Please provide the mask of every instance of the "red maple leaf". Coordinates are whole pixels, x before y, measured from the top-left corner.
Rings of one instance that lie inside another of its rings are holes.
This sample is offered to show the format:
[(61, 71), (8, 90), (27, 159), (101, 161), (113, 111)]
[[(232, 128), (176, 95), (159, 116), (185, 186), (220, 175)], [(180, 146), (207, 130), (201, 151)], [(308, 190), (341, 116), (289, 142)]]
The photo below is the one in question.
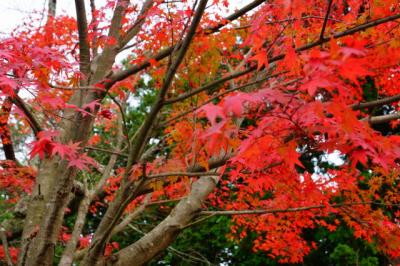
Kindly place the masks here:
[(52, 137), (57, 136), (59, 132), (53, 131), (42, 131), (37, 134), (37, 136), (38, 140), (32, 142), (31, 145), (32, 145), (32, 149), (30, 153), (30, 160), (38, 154), (40, 158), (41, 159), (42, 159), (47, 155), (51, 155), (54, 147), (54, 142), (52, 141)]
[(257, 53), (253, 56), (249, 58), (249, 60), (258, 62), (257, 63), (257, 70), (259, 70), (263, 68), (263, 67), (267, 67), (269, 63), (268, 62), (268, 55), (267, 51), (263, 50), (263, 51)]

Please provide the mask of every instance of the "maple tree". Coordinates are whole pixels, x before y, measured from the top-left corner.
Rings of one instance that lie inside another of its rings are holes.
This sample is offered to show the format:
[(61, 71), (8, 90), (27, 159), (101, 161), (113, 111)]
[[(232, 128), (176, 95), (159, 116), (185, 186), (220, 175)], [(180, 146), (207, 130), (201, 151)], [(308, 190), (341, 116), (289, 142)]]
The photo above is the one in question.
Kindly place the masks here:
[[(91, 0), (89, 9), (83, 0), (75, 0), (76, 18), (56, 15), (55, 6), (51, 6), (47, 22), (42, 26), (34, 19), (0, 42), (0, 80), (1, 94), (0, 133), (5, 159), (0, 164), (1, 230), (0, 258), (10, 265), (53, 265), (56, 249), (60, 251), (59, 265), (144, 265), (168, 248), (183, 230), (216, 215), (232, 216), (231, 239), (244, 239), (249, 233), (257, 235), (252, 242), (253, 251), (262, 251), (283, 263), (298, 263), (319, 244), (304, 238), (304, 231), (321, 227), (331, 232), (342, 226), (350, 227), (355, 237), (376, 244), (378, 249), (394, 260), (400, 256), (399, 193), (400, 156), (399, 113), (400, 92), (397, 86), (400, 74), (400, 45), (399, 36), (400, 3), (395, 0), (355, 1), (255, 0), (232, 12), (232, 1), (213, 0), (183, 1), (146, 0), (141, 3), (131, 3), (127, 0), (109, 0), (102, 6)], [(144, 232), (130, 224), (148, 212), (159, 212), (163, 218), (152, 219), (152, 228)], [(134, 228), (143, 235), (137, 240), (117, 242), (118, 236)], [(116, 57), (123, 52), (129, 54), (123, 65), (115, 64)], [(329, 164), (325, 158), (335, 153), (337, 164)]]

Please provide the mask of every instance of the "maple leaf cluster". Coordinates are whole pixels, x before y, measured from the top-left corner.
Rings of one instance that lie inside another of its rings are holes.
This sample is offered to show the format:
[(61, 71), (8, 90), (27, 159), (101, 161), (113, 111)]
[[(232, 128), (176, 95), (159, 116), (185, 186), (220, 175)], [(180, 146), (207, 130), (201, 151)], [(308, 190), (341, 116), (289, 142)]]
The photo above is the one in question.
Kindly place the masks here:
[[(74, 214), (83, 208), (94, 219), (110, 219), (103, 210), (117, 206), (116, 214), (127, 217), (139, 209), (144, 213), (149, 205), (161, 212), (172, 211), (168, 203), (192, 199), (193, 185), (204, 177), (213, 177), (215, 188), (198, 205), (198, 214), (232, 215), (231, 238), (238, 242), (252, 232), (257, 232), (252, 249), (264, 252), (283, 263), (299, 263), (319, 244), (305, 240), (303, 233), (321, 226), (331, 232), (341, 225), (349, 227), (356, 237), (375, 243), (382, 252), (393, 258), (400, 257), (400, 186), (400, 152), (399, 105), (400, 49), (398, 19), (400, 8), (398, 1), (329, 1), (275, 0), (267, 1), (251, 12), (238, 18), (223, 18), (217, 13), (229, 7), (230, 1), (212, 1), (211, 8), (204, 14), (181, 64), (172, 71), (190, 20), (195, 10), (189, 1), (174, 2), (155, 1), (142, 19), (138, 4), (119, 6), (116, 1), (109, 1), (102, 7), (92, 10), (93, 21), (87, 25), (86, 45), (93, 69), (86, 71), (77, 44), (82, 45), (74, 17), (60, 16), (52, 18), (44, 25), (29, 24), (0, 43), (0, 98), (2, 105), (0, 117), (0, 132), (3, 149), (10, 156), (13, 144), (24, 159), (8, 158), (0, 163), (0, 190), (13, 204), (23, 196), (32, 192), (36, 179), (51, 160), (67, 167), (69, 185), (75, 194), (83, 194), (89, 202), (81, 208), (70, 206)], [(122, 66), (107, 62), (110, 71), (97, 78), (94, 64), (98, 54), (114, 55), (124, 50), (131, 52)], [(91, 248), (99, 239), (94, 228), (86, 227), (84, 233), (75, 235), (79, 251), (96, 250)], [(108, 13), (116, 7), (124, 9), (117, 38), (107, 33), (112, 29)], [(106, 236), (100, 253), (108, 258), (122, 250), (119, 243)], [(73, 238), (73, 227), (64, 226), (58, 233), (63, 249)], [(136, 18), (143, 28), (138, 30), (130, 23)], [(122, 41), (133, 32), (135, 37), (126, 44)], [(13, 246), (10, 250), (13, 261), (18, 255)], [(0, 258), (6, 257), (0, 245)], [(336, 153), (336, 159), (325, 159)]]

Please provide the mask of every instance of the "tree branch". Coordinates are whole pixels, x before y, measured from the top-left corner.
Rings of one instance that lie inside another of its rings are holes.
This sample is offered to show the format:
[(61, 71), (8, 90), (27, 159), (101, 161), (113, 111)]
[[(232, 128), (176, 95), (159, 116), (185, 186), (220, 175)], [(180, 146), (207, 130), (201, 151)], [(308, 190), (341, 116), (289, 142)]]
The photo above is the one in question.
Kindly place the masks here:
[(38, 133), (43, 130), (40, 125), (38, 121), (33, 114), (28, 108), (25, 104), (23, 100), (17, 95), (15, 95), (15, 96), (11, 98), (13, 103), (19, 108), (20, 108), (26, 117), (29, 124), (33, 131), (35, 136), (37, 136)]
[[(145, 235), (138, 241), (106, 259), (113, 262), (116, 265), (131, 265), (132, 260), (134, 260), (136, 265), (143, 265), (153, 258), (157, 254), (168, 247), (186, 225), (196, 216), (198, 211), (201, 207), (202, 203), (215, 188), (217, 181), (212, 177), (202, 177), (193, 183), (191, 191), (187, 198), (178, 203), (178, 204), (165, 219), (152, 230)], [(146, 249), (146, 253), (142, 251)]]
[(141, 149), (148, 132), (152, 125), (155, 119), (165, 102), (165, 96), (172, 82), (176, 72), (184, 57), (190, 45), (205, 9), (207, 0), (201, 0), (194, 16), (191, 24), (179, 50), (177, 54), (169, 68), (164, 79), (164, 82), (157, 97), (156, 101), (147, 117), (146, 118), (142, 126), (141, 126), (132, 146), (132, 153), (130, 154), (130, 158), (132, 162), (136, 162), (139, 156), (139, 153)]
[[(264, 24), (268, 25), (279, 24), (288, 22), (292, 22), (297, 20), (316, 19), (320, 19), (324, 20), (325, 18), (325, 17), (310, 15), (306, 16), (303, 16), (299, 18), (288, 17), (290, 18), (274, 21), (267, 22)], [(249, 28), (252, 26), (249, 24), (247, 25), (239, 26), (234, 28), (235, 30), (239, 30)], [(334, 22), (344, 22), (341, 20), (339, 20), (331, 17), (327, 19)]]
[(329, 207), (336, 208), (346, 206), (365, 205), (369, 205), (369, 204), (373, 205), (392, 206), (400, 206), (400, 204), (382, 204), (371, 201), (366, 202), (355, 202), (335, 204), (323, 205), (318, 205), (299, 207), (295, 208), (277, 209), (270, 209), (248, 210), (240, 210), (218, 211), (208, 211), (204, 210), (200, 212), (200, 214), (207, 215), (229, 215), (227, 216), (236, 215), (247, 215), (264, 214), (285, 213), (292, 212), (296, 212), (315, 209), (323, 209)]
[(142, 178), (136, 182), (128, 180), (129, 175), (133, 165), (136, 164), (143, 146), (145, 145), (145, 140), (159, 112), (163, 105), (165, 95), (171, 84), (176, 72), (184, 57), (190, 45), (205, 9), (208, 0), (201, 0), (196, 10), (191, 24), (179, 50), (170, 67), (169, 67), (162, 86), (156, 100), (144, 122), (140, 128), (136, 137), (132, 140), (133, 144), (131, 149), (122, 183), (120, 188), (117, 193), (116, 199), (112, 202), (107, 210), (105, 215), (97, 229), (94, 236), (87, 255), (81, 265), (95, 265), (99, 259), (100, 255), (109, 236), (123, 212), (125, 208), (133, 198), (137, 196), (141, 186), (146, 179)]
[(248, 12), (256, 8), (268, 0), (256, 0), (252, 2), (243, 7), (232, 14), (226, 17), (225, 18), (223, 23), (219, 23), (219, 24), (213, 27), (206, 29), (205, 32), (206, 34), (210, 34), (214, 33), (218, 31), (223, 27), (229, 23), (239, 18), (244, 15)]
[(400, 94), (380, 99), (373, 101), (365, 102), (361, 102), (350, 105), (350, 107), (354, 110), (359, 110), (365, 108), (369, 108), (383, 105), (398, 101), (400, 100)]
[(385, 115), (377, 116), (373, 116), (362, 120), (367, 120), (371, 125), (375, 125), (389, 122), (393, 120), (400, 119), (400, 112), (396, 112), (394, 113)]
[[(99, 181), (96, 185), (92, 190), (88, 192), (89, 201), (90, 203), (94, 200), (97, 200), (102, 197), (102, 192), (104, 191), (103, 187), (107, 179), (109, 178), (110, 174), (116, 163), (117, 158), (117, 154), (113, 154), (110, 158), (107, 165), (104, 169), (102, 176)], [(86, 253), (87, 253), (87, 249), (83, 249), (85, 250), (80, 250), (74, 254), (73, 255), (73, 259), (77, 260), (81, 260)], [(120, 149), (122, 144), (122, 140), (123, 135), (121, 130), (118, 131), (116, 149)], [(121, 127), (121, 123), (120, 119), (118, 119), (119, 123), (119, 127)]]
[(3, 149), (5, 156), (7, 160), (17, 161), (15, 155), (13, 144), (12, 142), (10, 129), (8, 123), (9, 118), (13, 103), (11, 98), (9, 95), (4, 101), (1, 108), (0, 119), (0, 132), (1, 140), (3, 145)]
[(329, 17), (330, 12), (333, 0), (328, 0), (328, 6), (325, 17), (323, 23), (320, 35), (320, 40), (323, 40), (324, 39), (324, 35), (327, 24)]
[(253, 71), (254, 70), (249, 68), (242, 71), (239, 71), (232, 74), (230, 74), (220, 79), (216, 80), (198, 88), (182, 94), (174, 98), (166, 100), (164, 104), (172, 104), (176, 102), (181, 101), (201, 92), (204, 91), (214, 88), (219, 85), (224, 83), (225, 82), (230, 80), (244, 75), (249, 73)]
[(93, 24), (93, 30), (92, 49), (92, 56), (95, 57), (96, 57), (98, 52), (97, 47), (97, 30), (96, 13), (96, 9), (95, 0), (90, 0), (90, 2), (91, 16), (92, 16), (90, 24)]
[(133, 24), (127, 31), (125, 35), (121, 40), (119, 44), (120, 50), (124, 50), (125, 45), (127, 45), (132, 38), (134, 38), (140, 30), (146, 18), (145, 16), (148, 11), (152, 6), (154, 2), (154, 0), (146, 0), (143, 4), (140, 12), (136, 20)]
[(81, 82), (81, 85), (86, 85), (87, 79), (90, 72), (90, 52), (88, 38), (88, 29), (87, 22), (85, 5), (84, 0), (75, 0), (75, 6), (77, 18), (77, 22), (79, 38), (79, 63), (81, 72), (84, 76)]
[(120, 36), (120, 32), (122, 19), (125, 13), (126, 8), (129, 4), (130, 0), (118, 0), (113, 15), (108, 36), (113, 38), (117, 41), (119, 40)]
[(70, 87), (68, 86), (61, 86), (49, 83), (48, 82), (49, 87), (56, 89), (62, 90), (66, 90), (66, 91), (70, 90), (73, 91), (90, 90), (95, 90), (103, 92), (106, 90), (104, 89), (99, 87), (89, 86)]
[[(115, 154), (117, 153), (113, 153), (110, 158), (102, 174), (102, 176), (96, 186), (89, 192), (90, 194), (90, 201), (92, 201), (97, 197), (104, 191), (103, 187), (106, 181), (110, 176), (113, 169), (114, 168), (117, 161), (118, 156), (122, 155), (121, 153)], [(119, 117), (117, 122), (118, 124), (118, 129), (119, 127), (118, 133), (116, 137), (116, 149), (119, 150), (121, 149), (123, 140), (123, 136), (121, 128), (122, 128), (122, 119), (123, 118)], [(122, 154), (126, 156), (128, 155), (126, 154)]]
[(130, 150), (129, 134), (129, 131), (127, 126), (127, 122), (124, 110), (125, 112), (126, 101), (122, 102), (124, 103), (122, 104), (113, 96), (109, 93), (106, 93), (117, 106), (120, 114), (122, 127), (122, 131), (126, 139), (127, 141), (128, 139), (128, 154)]
[[(164, 122), (159, 126), (161, 127), (165, 126), (167, 125), (174, 121), (178, 120), (186, 115), (195, 111), (199, 109), (203, 106), (226, 94), (251, 86), (259, 84), (259, 83), (269, 79), (280, 75), (287, 72), (288, 71), (283, 71), (285, 72), (280, 72), (273, 75), (269, 75), (265, 77), (249, 83), (236, 87), (229, 89), (218, 94), (210, 98), (199, 105), (192, 108), (179, 114)], [(298, 79), (294, 80), (298, 82)], [(288, 81), (291, 83), (294, 81)]]
[(146, 204), (146, 208), (147, 206), (158, 205), (168, 203), (180, 201), (188, 197), (180, 197), (182, 198), (171, 199), (161, 200), (150, 202)]
[(89, 146), (85, 146), (84, 149), (95, 150), (93, 151), (98, 151), (111, 154), (117, 155), (123, 157), (128, 157), (129, 155), (125, 153), (122, 153), (118, 151), (114, 151), (100, 148)]
[(56, 8), (57, 0), (48, 0), (48, 17), (47, 15), (48, 21), (50, 18), (54, 18), (56, 14)]
[(143, 203), (132, 212), (127, 215), (126, 216), (117, 226), (115, 226), (111, 233), (111, 236), (115, 235), (124, 230), (126, 226), (132, 222), (134, 220), (140, 215), (141, 215), (148, 205), (148, 203), (150, 200), (152, 195), (151, 194), (146, 195), (145, 200), (144, 198)]
[(68, 266), (72, 265), (73, 260), (73, 256), (81, 234), (83, 227), (85, 223), (87, 212), (89, 208), (91, 201), (89, 193), (87, 189), (87, 184), (85, 184), (85, 189), (84, 198), (81, 200), (73, 230), (71, 234), (71, 237), (67, 244), (67, 245), (63, 253), (60, 261), (59, 266)]
[(3, 248), (5, 256), (6, 261), (8, 266), (13, 266), (12, 258), (9, 251), (8, 242), (6, 234), (4, 229), (1, 226), (0, 231), (0, 236), (3, 246)]
[[(213, 158), (208, 161), (208, 165), (207, 170), (203, 165), (197, 164), (195, 164), (191, 166), (186, 169), (187, 173), (198, 173), (212, 170), (213, 169), (223, 166), (232, 158), (234, 154), (233, 153), (229, 153), (222, 156)], [(149, 179), (147, 179), (142, 186), (138, 192), (138, 196), (152, 192), (153, 192), (154, 188), (152, 185), (154, 181), (155, 180)]]
[(147, 176), (148, 179), (156, 179), (165, 177), (182, 176), (194, 177), (201, 176), (219, 176), (220, 174), (213, 172), (165, 172), (167, 173), (163, 173), (151, 175)]

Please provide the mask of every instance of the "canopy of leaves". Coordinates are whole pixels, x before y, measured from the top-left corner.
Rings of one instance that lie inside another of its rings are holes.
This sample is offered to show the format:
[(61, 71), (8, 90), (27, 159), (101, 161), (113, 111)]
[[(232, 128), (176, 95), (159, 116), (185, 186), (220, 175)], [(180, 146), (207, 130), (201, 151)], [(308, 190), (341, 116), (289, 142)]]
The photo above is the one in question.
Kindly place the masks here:
[[(19, 258), (20, 265), (42, 261), (47, 265), (60, 261), (61, 265), (127, 264), (131, 260), (140, 265), (155, 259), (173, 265), (178, 257), (202, 260), (198, 252), (206, 254), (206, 260), (244, 264), (311, 263), (320, 252), (329, 252), (325, 262), (337, 265), (374, 265), (388, 261), (395, 262), (400, 256), (400, 184), (399, 88), (400, 66), (400, 3), (396, 0), (346, 1), (298, 0), (253, 1), (235, 12), (234, 1), (169, 1), (149, 0), (132, 3), (126, 0), (109, 0), (102, 6), (91, 0), (90, 13), (85, 11), (85, 1), (76, 0), (77, 18), (51, 15), (43, 26), (33, 18), (0, 42), (0, 135), (5, 158), (0, 165), (0, 208), (4, 213), (0, 258), (12, 265)], [(215, 250), (187, 249), (193, 243), (206, 240), (207, 236), (214, 239)], [(124, 50), (130, 55), (119, 65), (114, 58)], [(268, 258), (247, 254), (250, 250), (258, 254), (267, 254)], [(170, 245), (178, 237), (176, 248)]]

